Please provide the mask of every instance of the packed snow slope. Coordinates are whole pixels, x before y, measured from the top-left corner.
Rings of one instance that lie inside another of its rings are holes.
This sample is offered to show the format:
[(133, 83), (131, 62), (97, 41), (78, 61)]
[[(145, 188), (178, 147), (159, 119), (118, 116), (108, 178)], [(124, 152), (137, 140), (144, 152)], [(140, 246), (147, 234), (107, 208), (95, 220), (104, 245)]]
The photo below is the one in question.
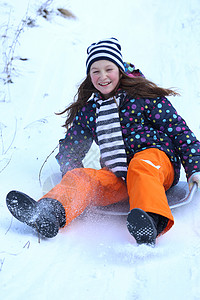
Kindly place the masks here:
[[(168, 233), (158, 239), (155, 248), (137, 245), (126, 229), (126, 218), (100, 215), (90, 210), (71, 223), (69, 227), (62, 230), (54, 239), (41, 239), (39, 244), (38, 236), (32, 229), (12, 218), (6, 207), (5, 200), (6, 194), (13, 189), (22, 191), (37, 199), (42, 196), (42, 187), (47, 177), (60, 169), (54, 159), (57, 149), (40, 170), (47, 157), (56, 147), (59, 139), (64, 137), (64, 130), (61, 126), (64, 122), (64, 118), (53, 113), (61, 111), (72, 101), (78, 85), (85, 76), (86, 47), (92, 43), (106, 37), (116, 37), (121, 41), (124, 60), (134, 63), (136, 67), (141, 69), (147, 78), (164, 87), (175, 87), (182, 96), (170, 99), (200, 140), (200, 89), (199, 85), (200, 71), (200, 0), (169, 0), (165, 1), (149, 0), (102, 1), (90, 0), (57, 0), (53, 1), (19, 0), (0, 0), (1, 75), (0, 104), (0, 299), (7, 300), (39, 299), (100, 300), (156, 300), (196, 300), (200, 298), (200, 192), (191, 204), (174, 210), (175, 225)], [(87, 166), (98, 167), (94, 161), (97, 155), (92, 152), (86, 162)], [(68, 18), (59, 13), (58, 8), (63, 8), (71, 11), (75, 17)], [(41, 9), (42, 3), (46, 8), (47, 14)]]

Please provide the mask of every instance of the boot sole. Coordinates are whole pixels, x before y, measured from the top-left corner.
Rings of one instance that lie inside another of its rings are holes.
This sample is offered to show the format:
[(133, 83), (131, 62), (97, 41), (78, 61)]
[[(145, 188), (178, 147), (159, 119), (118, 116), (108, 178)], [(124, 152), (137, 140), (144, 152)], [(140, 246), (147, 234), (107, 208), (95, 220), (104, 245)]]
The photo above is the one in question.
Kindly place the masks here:
[(136, 208), (129, 212), (127, 219), (127, 227), (130, 233), (135, 239), (138, 245), (139, 244), (145, 244), (149, 245), (154, 246), (156, 241), (157, 231), (153, 222), (148, 214), (144, 211), (140, 209)]
[(59, 230), (58, 221), (52, 222), (50, 219), (47, 214), (46, 216), (37, 209), (38, 203), (27, 195), (23, 193), (16, 191), (12, 191), (10, 192), (9, 192), (6, 198), (6, 202), (8, 209), (13, 216), (21, 222), (26, 224), (34, 229), (42, 235), (42, 236), (50, 238), (56, 236)]

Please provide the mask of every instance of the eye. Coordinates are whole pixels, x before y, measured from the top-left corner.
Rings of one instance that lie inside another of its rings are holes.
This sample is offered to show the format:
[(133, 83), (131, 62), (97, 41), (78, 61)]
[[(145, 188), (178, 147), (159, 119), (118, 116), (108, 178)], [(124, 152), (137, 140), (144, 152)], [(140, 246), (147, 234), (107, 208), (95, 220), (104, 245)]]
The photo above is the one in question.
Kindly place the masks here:
[(110, 68), (106, 70), (108, 71), (106, 72), (110, 72), (114, 69)]

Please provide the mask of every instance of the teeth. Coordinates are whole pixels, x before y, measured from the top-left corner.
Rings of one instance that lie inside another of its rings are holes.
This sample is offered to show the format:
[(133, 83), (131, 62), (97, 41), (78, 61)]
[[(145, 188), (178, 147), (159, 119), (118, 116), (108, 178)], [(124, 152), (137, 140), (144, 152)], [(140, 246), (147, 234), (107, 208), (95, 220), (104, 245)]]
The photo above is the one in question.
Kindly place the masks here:
[(100, 83), (101, 86), (105, 86), (109, 84), (110, 84), (110, 82), (108, 83)]

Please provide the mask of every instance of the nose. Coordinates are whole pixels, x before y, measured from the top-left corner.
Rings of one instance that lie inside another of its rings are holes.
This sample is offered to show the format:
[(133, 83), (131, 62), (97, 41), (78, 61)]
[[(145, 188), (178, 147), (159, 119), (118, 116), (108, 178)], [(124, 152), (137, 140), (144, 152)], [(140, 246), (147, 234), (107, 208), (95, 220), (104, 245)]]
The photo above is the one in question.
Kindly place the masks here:
[(100, 74), (100, 78), (101, 80), (105, 80), (107, 77), (107, 73), (106, 72), (102, 70)]

